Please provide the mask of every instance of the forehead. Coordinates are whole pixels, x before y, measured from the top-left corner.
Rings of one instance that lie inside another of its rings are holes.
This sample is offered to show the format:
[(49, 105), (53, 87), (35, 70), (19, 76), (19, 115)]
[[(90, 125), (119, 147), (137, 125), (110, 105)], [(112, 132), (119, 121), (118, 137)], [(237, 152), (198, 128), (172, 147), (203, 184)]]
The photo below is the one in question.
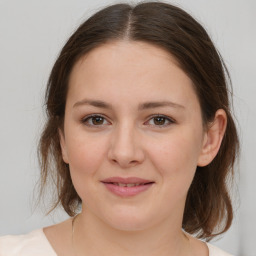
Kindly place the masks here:
[(80, 59), (75, 65), (71, 73), (69, 84), (69, 94), (76, 94), (77, 97), (90, 96), (108, 97), (114, 101), (121, 100), (123, 96), (131, 95), (134, 99), (140, 97), (141, 100), (149, 101), (154, 98), (161, 98), (161, 100), (173, 100), (169, 98), (175, 98), (180, 101), (186, 102), (194, 93), (192, 81), (183, 71), (178, 65), (174, 57), (164, 49), (148, 43), (140, 42), (117, 41), (117, 42), (108, 43), (94, 49)]
[(82, 66), (86, 66), (91, 69), (102, 72), (108, 68), (123, 69), (124, 72), (128, 68), (133, 68), (135, 72), (135, 68), (141, 67), (142, 71), (142, 64), (145, 70), (161, 65), (161, 66), (165, 65), (166, 67), (175, 65), (178, 66), (178, 63), (174, 57), (170, 53), (163, 49), (152, 44), (147, 43), (138, 41), (114, 41), (112, 42), (106, 43), (92, 50), (78, 60), (73, 69), (73, 73)]

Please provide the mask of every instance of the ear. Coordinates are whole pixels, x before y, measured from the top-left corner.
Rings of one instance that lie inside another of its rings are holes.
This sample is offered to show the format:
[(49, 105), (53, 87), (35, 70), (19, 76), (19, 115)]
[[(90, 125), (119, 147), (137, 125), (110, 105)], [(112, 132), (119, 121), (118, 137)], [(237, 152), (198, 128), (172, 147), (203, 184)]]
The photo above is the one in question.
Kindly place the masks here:
[(60, 145), (61, 147), (63, 161), (67, 164), (69, 163), (68, 158), (67, 150), (66, 145), (65, 139), (64, 132), (63, 130), (59, 128), (58, 132), (59, 132)]
[(222, 140), (224, 136), (226, 129), (227, 121), (227, 117), (226, 112), (222, 109), (220, 109), (216, 111), (214, 120), (209, 125), (207, 131), (205, 131), (202, 148), (201, 153), (198, 160), (198, 164), (197, 165), (202, 167), (207, 165), (210, 164), (217, 154), (221, 145)]

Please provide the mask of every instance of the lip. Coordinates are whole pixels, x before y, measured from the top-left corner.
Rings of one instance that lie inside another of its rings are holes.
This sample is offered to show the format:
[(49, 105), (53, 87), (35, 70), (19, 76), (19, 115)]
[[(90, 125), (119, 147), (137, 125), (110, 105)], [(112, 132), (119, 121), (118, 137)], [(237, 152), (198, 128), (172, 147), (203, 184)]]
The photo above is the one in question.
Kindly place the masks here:
[[(120, 177), (110, 177), (101, 181), (109, 191), (118, 196), (123, 197), (131, 197), (139, 194), (149, 189), (155, 182), (148, 180), (136, 177), (130, 177), (126, 178)], [(141, 183), (140, 185), (131, 187), (122, 187), (113, 183), (121, 183), (125, 184), (134, 183)]]
[(126, 177), (128, 178), (120, 177), (110, 177), (101, 181), (104, 183), (122, 183), (124, 184), (135, 183), (133, 184), (138, 183), (148, 183), (153, 182), (155, 181), (140, 178), (136, 177)]

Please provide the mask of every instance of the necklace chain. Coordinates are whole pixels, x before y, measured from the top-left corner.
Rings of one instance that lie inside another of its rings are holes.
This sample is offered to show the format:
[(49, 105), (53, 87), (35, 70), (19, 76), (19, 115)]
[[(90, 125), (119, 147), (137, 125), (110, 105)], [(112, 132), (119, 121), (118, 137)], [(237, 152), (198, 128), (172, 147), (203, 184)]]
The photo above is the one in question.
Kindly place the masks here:
[(74, 235), (75, 229), (74, 225), (75, 221), (79, 214), (77, 214), (77, 215), (73, 217), (72, 222), (72, 248), (74, 256), (77, 256), (76, 250), (74, 242)]

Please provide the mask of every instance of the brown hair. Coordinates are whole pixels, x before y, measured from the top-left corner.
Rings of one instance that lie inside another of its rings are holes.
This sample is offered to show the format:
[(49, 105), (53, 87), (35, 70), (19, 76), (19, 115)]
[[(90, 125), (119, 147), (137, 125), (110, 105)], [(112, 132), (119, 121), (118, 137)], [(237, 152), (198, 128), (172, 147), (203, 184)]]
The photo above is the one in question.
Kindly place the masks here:
[(41, 166), (41, 184), (42, 192), (49, 178), (53, 178), (57, 191), (57, 197), (54, 203), (53, 209), (60, 204), (70, 216), (74, 215), (81, 201), (73, 186), (68, 165), (64, 163), (61, 152), (58, 129), (62, 128), (64, 116), (69, 77), (75, 63), (84, 55), (93, 49), (105, 43), (118, 40), (141, 41), (149, 43), (162, 48), (175, 57), (180, 67), (192, 80), (201, 106), (203, 122), (207, 124), (212, 121), (218, 109), (224, 109), (227, 115), (227, 128), (219, 151), (216, 157), (208, 166), (198, 167), (191, 186), (188, 192), (183, 220), (183, 226), (184, 230), (201, 238), (205, 238), (209, 240), (216, 235), (224, 232), (230, 227), (233, 216), (232, 206), (228, 191), (228, 177), (233, 177), (233, 169), (239, 146), (236, 128), (231, 115), (228, 90), (228, 85), (230, 81), (227, 69), (222, 59), (205, 30), (196, 20), (183, 10), (175, 6), (157, 1), (159, 2), (145, 2), (133, 6), (126, 4), (116, 4), (105, 8), (95, 14), (82, 24), (67, 41), (55, 63), (49, 78), (46, 94), (47, 122), (41, 137), (39, 148), (39, 154)]

